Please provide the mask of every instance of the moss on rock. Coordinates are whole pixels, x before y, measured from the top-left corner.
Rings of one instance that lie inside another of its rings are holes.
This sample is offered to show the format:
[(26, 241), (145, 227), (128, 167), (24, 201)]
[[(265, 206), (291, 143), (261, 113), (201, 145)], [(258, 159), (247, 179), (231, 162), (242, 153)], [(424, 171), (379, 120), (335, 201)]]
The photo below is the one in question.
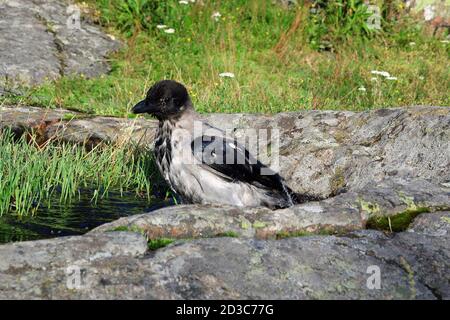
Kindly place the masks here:
[(422, 213), (429, 212), (428, 208), (421, 207), (417, 207), (413, 210), (406, 210), (397, 214), (390, 216), (386, 216), (374, 215), (369, 218), (366, 224), (366, 228), (368, 229), (385, 230), (383, 231), (398, 232), (405, 231), (409, 226), (415, 217)]
[(153, 251), (167, 246), (175, 241), (175, 239), (167, 238), (158, 238), (156, 239), (150, 239), (148, 242), (148, 248)]

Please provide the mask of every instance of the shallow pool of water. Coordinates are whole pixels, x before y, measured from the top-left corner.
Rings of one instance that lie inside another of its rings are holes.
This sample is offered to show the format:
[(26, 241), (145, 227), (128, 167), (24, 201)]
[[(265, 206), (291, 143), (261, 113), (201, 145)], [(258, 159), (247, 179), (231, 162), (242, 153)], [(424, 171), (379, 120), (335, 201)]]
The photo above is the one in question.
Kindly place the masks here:
[(89, 196), (82, 197), (74, 203), (62, 205), (55, 199), (50, 208), (40, 207), (34, 215), (20, 218), (9, 214), (3, 215), (0, 219), (0, 243), (43, 239), (63, 236), (83, 234), (96, 227), (102, 224), (113, 221), (121, 217), (133, 215), (151, 211), (174, 204), (173, 199), (165, 200), (161, 200), (156, 198), (149, 202), (145, 199), (141, 199), (132, 194), (127, 194), (122, 197), (118, 194), (110, 194), (108, 198), (98, 200), (97, 204), (92, 203)]

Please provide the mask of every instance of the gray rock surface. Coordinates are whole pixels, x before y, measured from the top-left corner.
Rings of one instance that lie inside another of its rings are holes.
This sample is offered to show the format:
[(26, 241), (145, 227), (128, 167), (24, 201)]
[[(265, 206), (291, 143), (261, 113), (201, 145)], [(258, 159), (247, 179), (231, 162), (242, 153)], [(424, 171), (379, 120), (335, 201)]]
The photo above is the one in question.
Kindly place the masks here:
[(424, 214), (419, 216), (415, 219), (413, 224), (409, 227), (408, 232), (416, 232), (434, 236), (441, 237), (449, 237), (450, 235), (449, 231), (450, 221), (450, 211), (445, 211), (441, 212), (437, 212), (434, 214)]
[(131, 141), (145, 145), (151, 145), (157, 128), (157, 122), (151, 120), (135, 119), (127, 119), (111, 117), (96, 117), (64, 109), (45, 109), (36, 107), (14, 106), (0, 106), (0, 130), (6, 128), (12, 129), (18, 136), (26, 132), (34, 132), (40, 140), (54, 139), (72, 143), (83, 144), (85, 143), (95, 145), (99, 143), (112, 143), (122, 141)]
[[(294, 191), (328, 197), (346, 190), (358, 190), (369, 184), (377, 184), (385, 180), (416, 179), (431, 179), (436, 183), (450, 183), (450, 107), (432, 107), (418, 106), (408, 108), (384, 109), (356, 113), (347, 111), (303, 111), (270, 115), (246, 114), (210, 114), (204, 116), (211, 124), (234, 133), (238, 138), (246, 135), (248, 129), (270, 131), (274, 129), (279, 130), (280, 139), (279, 148), (279, 170)], [(156, 120), (124, 119), (105, 117), (89, 117), (71, 112), (74, 117), (71, 121), (60, 121), (68, 111), (33, 108), (17, 108), (4, 106), (0, 110), (0, 128), (7, 126), (25, 129), (37, 128), (43, 140), (53, 137), (77, 143), (87, 142), (94, 144), (104, 141), (131, 140), (146, 145), (152, 145), (157, 125)], [(277, 151), (273, 148), (272, 159), (276, 159)], [(267, 144), (261, 143), (261, 149), (265, 148)]]
[(69, 6), (69, 1), (61, 0), (1, 0), (0, 5), (0, 87), (1, 91), (17, 87), (17, 85), (31, 85), (43, 82), (46, 79), (55, 79), (62, 75), (82, 74), (89, 78), (108, 72), (110, 68), (106, 60), (106, 56), (119, 48), (119, 43), (112, 37), (105, 34), (97, 27), (84, 20), (80, 8), (73, 4)]
[[(167, 247), (142, 255), (140, 247), (143, 239), (133, 238), (131, 233), (117, 232), (97, 235), (99, 241), (114, 241), (121, 249), (109, 255), (93, 253), (100, 247), (89, 235), (78, 237), (79, 246), (85, 249), (74, 256), (69, 249), (59, 246), (64, 239), (52, 240), (42, 245), (40, 241), (22, 244), (20, 248), (15, 244), (0, 246), (0, 254), (8, 260), (3, 262), (0, 274), (0, 298), (14, 298), (111, 299), (115, 298), (164, 299), (247, 299), (432, 299), (449, 298), (449, 246), (438, 237), (406, 232), (388, 236), (376, 231), (358, 231), (346, 237), (326, 236), (315, 236), (291, 238), (279, 240), (261, 240), (230, 238), (212, 238), (177, 242)], [(27, 261), (23, 265), (13, 264), (7, 257), (12, 251), (20, 251)], [(69, 268), (80, 268), (80, 281), (75, 289), (71, 286), (72, 275)], [(380, 270), (380, 289), (373, 288), (370, 277), (375, 273), (371, 270)], [(130, 251), (137, 252), (133, 258), (129, 256)], [(32, 256), (40, 262), (26, 259)], [(127, 245), (133, 249), (126, 250)]]
[(50, 262), (52, 266), (64, 266), (69, 263), (88, 261), (116, 256), (137, 256), (143, 254), (147, 251), (147, 241), (142, 237), (135, 233), (120, 232), (116, 234), (108, 233), (92, 235), (81, 237), (64, 237), (48, 240), (21, 242), (14, 243), (10, 245), (2, 246), (0, 248), (2, 258), (0, 262), (0, 271), (5, 272), (22, 268), (41, 269), (47, 267)]
[[(212, 237), (227, 234), (232, 234), (241, 238), (273, 239), (296, 235), (302, 235), (315, 233), (322, 234), (344, 234), (350, 231), (368, 228), (376, 228), (390, 231), (389, 226), (381, 222), (389, 217), (395, 229), (398, 217), (403, 218), (400, 230), (405, 230), (416, 215), (422, 212), (433, 212), (450, 209), (450, 188), (436, 186), (429, 182), (421, 180), (415, 180), (410, 182), (400, 183), (386, 182), (382, 184), (369, 186), (357, 192), (347, 192), (331, 198), (315, 202), (310, 202), (275, 211), (265, 208), (250, 208), (242, 209), (234, 207), (190, 205), (184, 205), (164, 208), (153, 212), (122, 218), (94, 229), (93, 233), (115, 230), (119, 228), (138, 231), (144, 233), (149, 239), (162, 238), (187, 238)], [(424, 228), (429, 231), (442, 227), (441, 234), (448, 226), (444, 223), (439, 227), (427, 220), (421, 223), (424, 218), (420, 217), (417, 227), (423, 232)], [(406, 213), (410, 217), (403, 217)], [(436, 217), (433, 213), (429, 217)], [(428, 190), (425, 194), (422, 189)]]
[[(361, 112), (308, 111), (273, 115), (231, 115), (215, 114), (206, 116), (212, 124), (233, 131), (239, 137), (241, 128), (279, 128), (281, 135), (280, 156), (281, 172), (295, 191), (315, 193), (327, 199), (274, 211), (264, 208), (246, 208), (188, 205), (175, 206), (118, 220), (100, 227), (83, 236), (0, 245), (0, 298), (127, 299), (181, 299), (239, 298), (272, 299), (450, 299), (449, 255), (450, 201), (450, 109), (443, 107), (412, 107)], [(144, 144), (152, 143), (156, 127), (156, 121), (139, 119), (132, 120), (102, 117), (89, 117), (64, 110), (0, 107), (0, 128), (13, 127), (17, 135), (33, 129), (42, 139), (54, 138), (76, 143), (89, 142), (93, 144), (128, 139)], [(155, 240), (168, 237), (175, 242), (154, 252), (146, 248), (146, 239)], [(380, 290), (371, 286), (374, 274), (380, 270)], [(73, 270), (79, 270), (80, 284), (73, 288)]]

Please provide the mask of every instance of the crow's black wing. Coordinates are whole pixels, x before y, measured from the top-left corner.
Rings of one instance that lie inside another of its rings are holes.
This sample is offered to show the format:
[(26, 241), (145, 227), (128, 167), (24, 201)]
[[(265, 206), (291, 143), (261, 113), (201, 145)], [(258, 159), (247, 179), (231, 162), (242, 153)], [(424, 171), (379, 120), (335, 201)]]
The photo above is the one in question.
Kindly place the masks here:
[(241, 181), (275, 192), (285, 193), (290, 190), (284, 185), (281, 177), (272, 170), (253, 157), (246, 148), (237, 143), (236, 139), (232, 139), (218, 136), (210, 136), (204, 135), (193, 140), (191, 146), (194, 157), (210, 170), (214, 172), (219, 176), (229, 181)]

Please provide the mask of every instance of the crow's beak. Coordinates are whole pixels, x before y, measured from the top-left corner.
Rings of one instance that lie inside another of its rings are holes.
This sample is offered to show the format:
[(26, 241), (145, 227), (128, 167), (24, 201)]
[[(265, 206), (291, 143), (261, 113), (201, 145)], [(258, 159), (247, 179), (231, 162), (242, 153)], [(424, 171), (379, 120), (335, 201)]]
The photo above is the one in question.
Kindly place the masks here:
[(149, 112), (150, 110), (146, 104), (146, 102), (147, 101), (143, 100), (138, 103), (132, 108), (132, 112), (136, 114)]

